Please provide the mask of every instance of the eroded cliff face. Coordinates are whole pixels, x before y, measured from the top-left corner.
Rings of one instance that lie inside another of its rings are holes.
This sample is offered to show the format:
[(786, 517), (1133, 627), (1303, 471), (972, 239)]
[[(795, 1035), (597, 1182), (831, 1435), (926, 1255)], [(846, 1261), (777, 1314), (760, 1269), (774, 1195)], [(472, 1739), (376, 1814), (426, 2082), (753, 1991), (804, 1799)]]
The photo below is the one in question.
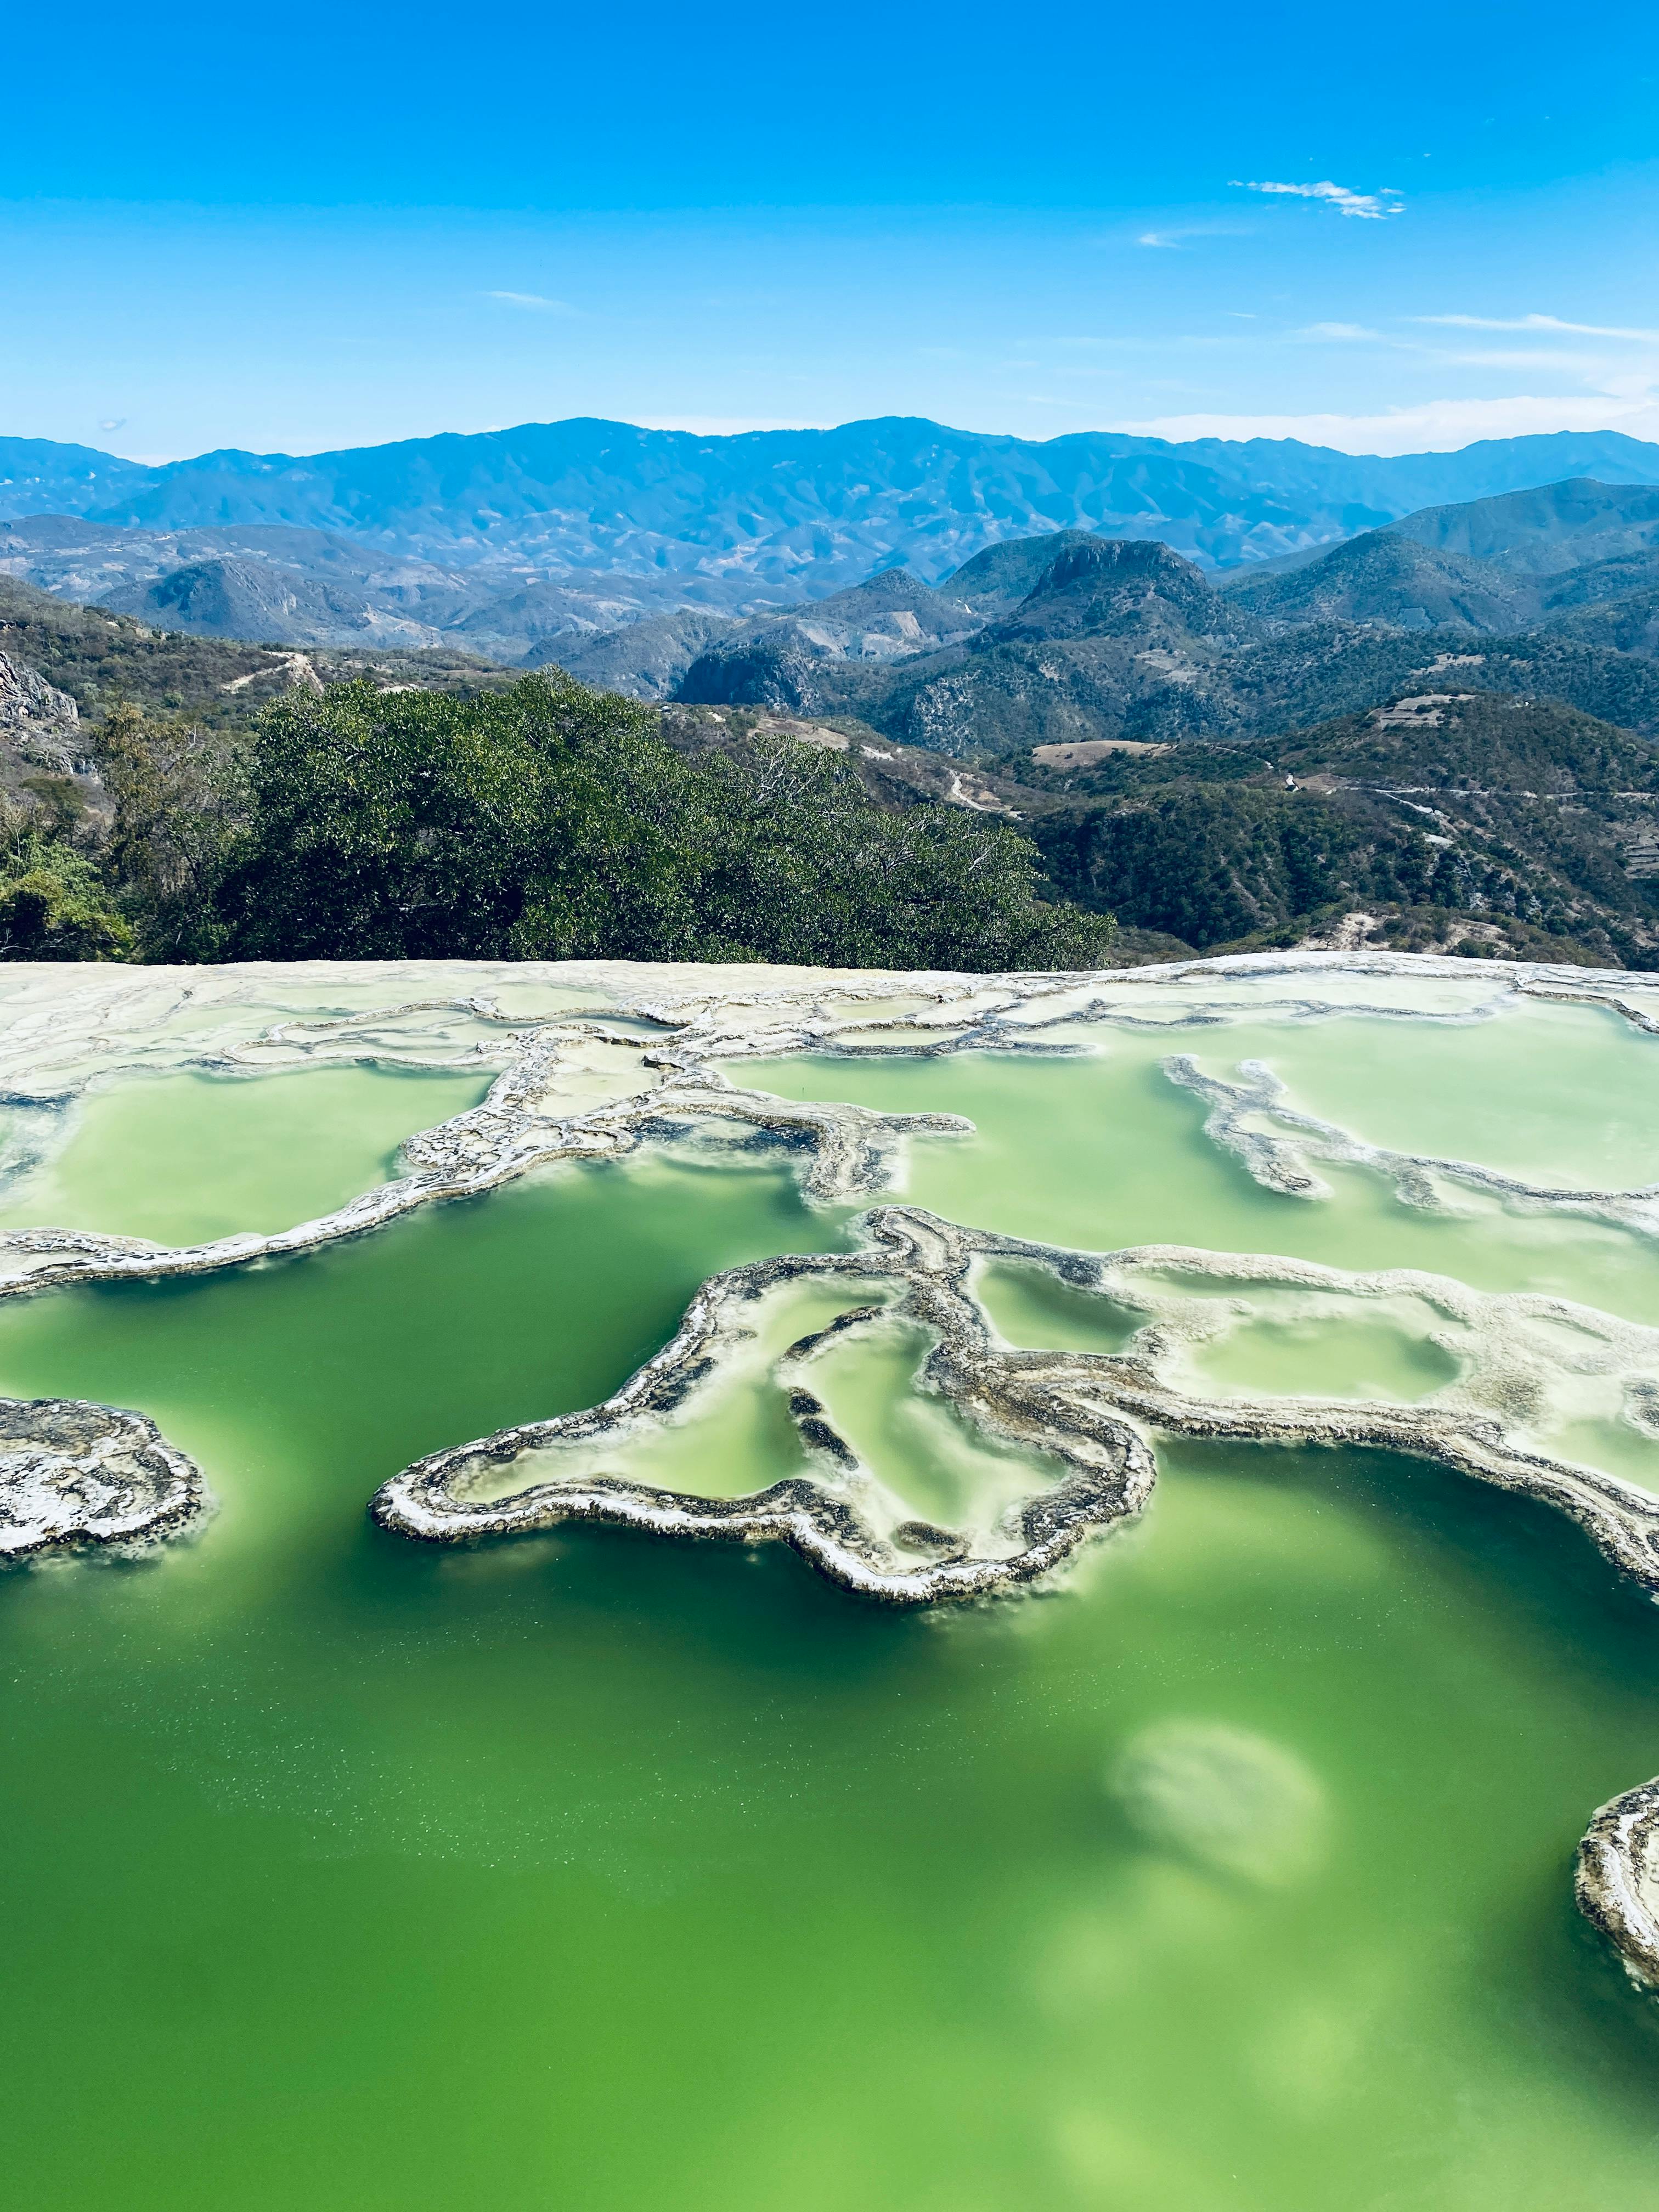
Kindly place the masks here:
[(0, 730), (15, 741), (19, 735), (50, 734), (61, 744), (64, 732), (75, 731), (79, 722), (78, 708), (73, 698), (48, 684), (38, 672), (0, 650)]
[(70, 812), (101, 811), (105, 790), (88, 749), (76, 700), (46, 680), (34, 668), (0, 650), (0, 799), (32, 809), (55, 799), (67, 801)]

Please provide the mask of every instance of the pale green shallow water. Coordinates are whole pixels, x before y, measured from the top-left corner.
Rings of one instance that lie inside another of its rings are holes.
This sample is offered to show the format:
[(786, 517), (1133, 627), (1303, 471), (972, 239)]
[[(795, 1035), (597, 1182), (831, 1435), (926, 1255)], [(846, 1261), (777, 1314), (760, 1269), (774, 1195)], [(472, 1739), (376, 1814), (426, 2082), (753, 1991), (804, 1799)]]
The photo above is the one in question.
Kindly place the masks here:
[(1291, 1103), (1382, 1147), (1473, 1160), (1511, 1174), (1565, 1185), (1626, 1188), (1659, 1180), (1659, 1100), (1650, 1074), (1656, 1042), (1610, 1012), (1534, 1001), (1515, 1006), (1477, 1030), (1355, 1019), (1301, 1024), (1229, 1025), (1224, 1053), (1213, 1054), (1201, 1030), (1179, 1041), (1212, 1072), (1225, 1073), (1242, 1058), (1265, 1059), (1288, 1088)]
[(249, 1079), (189, 1073), (125, 1080), (90, 1096), (80, 1110), (70, 1142), (58, 1155), (0, 1195), (0, 1230), (43, 1225), (98, 1230), (182, 1245), (247, 1231), (266, 1235), (337, 1210), (359, 1193), (394, 1176), (396, 1149), (404, 1138), (476, 1105), (489, 1086), (489, 1077), (325, 1066)]
[[(1456, 1379), (1461, 1364), (1452, 1352), (1434, 1340), (1442, 1318), (1419, 1302), (1404, 1298), (1359, 1310), (1338, 1297), (1298, 1301), (1316, 1308), (1311, 1314), (1276, 1314), (1272, 1289), (1232, 1282), (1211, 1287), (1171, 1275), (1164, 1286), (1203, 1304), (1249, 1303), (1252, 1312), (1217, 1339), (1194, 1346), (1190, 1356), (1196, 1388), (1204, 1395), (1299, 1395), (1418, 1401)], [(979, 1278), (981, 1298), (1004, 1340), (1018, 1346), (1114, 1352), (1122, 1350), (1145, 1316), (1111, 1299), (1060, 1283), (1045, 1268), (1000, 1261), (985, 1268)]]
[[(1558, 1074), (1565, 1048), (1557, 1033), (1540, 1036), (1534, 1090), (1516, 1073), (1525, 1060), (1507, 1024), (1572, 1013), (1577, 1040), (1605, 1043), (1614, 1017), (1583, 1010), (1531, 1008), (1471, 1028), (1341, 1018), (1316, 1022), (1185, 1028), (1170, 1034), (1106, 1033), (1102, 1053), (1036, 1065), (1012, 1054), (866, 1060), (818, 1059), (745, 1062), (742, 1079), (791, 1097), (843, 1099), (896, 1111), (944, 1110), (968, 1115), (978, 1133), (913, 1139), (901, 1195), (955, 1220), (1082, 1249), (1168, 1242), (1229, 1252), (1268, 1252), (1352, 1269), (1413, 1267), (1455, 1277), (1480, 1290), (1540, 1290), (1659, 1323), (1659, 1246), (1581, 1215), (1516, 1215), (1480, 1190), (1459, 1189), (1450, 1217), (1402, 1206), (1386, 1176), (1366, 1166), (1317, 1162), (1335, 1202), (1290, 1200), (1258, 1187), (1231, 1156), (1202, 1139), (1206, 1105), (1162, 1073), (1172, 1054), (1194, 1056), (1207, 1073), (1231, 1079), (1247, 1058), (1300, 1073), (1322, 1048), (1336, 1072), (1316, 1098), (1292, 1090), (1292, 1103), (1326, 1115), (1343, 1092), (1358, 1134), (1389, 1145), (1413, 1133), (1425, 1150), (1519, 1172), (1501, 1133), (1510, 1102), (1524, 1101), (1532, 1126), (1524, 1151), (1571, 1179), (1575, 1089)], [(1607, 1104), (1602, 1064), (1592, 1061), (1583, 1101), (1620, 1131), (1613, 1158), (1634, 1185), (1658, 1174), (1659, 1040), (1634, 1036), (1621, 1079), (1627, 1097)], [(1481, 1105), (1473, 1078), (1458, 1073), (1459, 1111), (1437, 1092), (1459, 1055), (1482, 1056), (1498, 1047), (1504, 1085)], [(1584, 1188), (1602, 1183), (1610, 1153), (1598, 1123), (1576, 1172)], [(1350, 1060), (1370, 1076), (1386, 1063), (1387, 1085), (1351, 1075)]]
[[(55, 1294), (0, 1309), (0, 1389), (139, 1404), (203, 1463), (223, 1504), (200, 1539), (137, 1565), (62, 1562), (0, 1580), (7, 1932), (0, 2023), (12, 2200), (61, 2212), (377, 2212), (462, 2205), (991, 2212), (1038, 2203), (1125, 2212), (1565, 2212), (1659, 2195), (1659, 2022), (1571, 1911), (1570, 1856), (1592, 1807), (1659, 1769), (1659, 1620), (1559, 1519), (1414, 1464), (1355, 1454), (1166, 1449), (1153, 1510), (1057, 1595), (926, 1618), (860, 1606), (783, 1554), (665, 1545), (587, 1530), (450, 1553), (377, 1534), (362, 1513), (374, 1486), (417, 1452), (601, 1397), (667, 1337), (700, 1279), (748, 1256), (836, 1246), (846, 1217), (805, 1211), (781, 1162), (663, 1157), (545, 1176), (309, 1257), (205, 1280)], [(981, 1134), (914, 1146), (908, 1195), (956, 1218), (1090, 1248), (1155, 1240), (1440, 1270), (1495, 1289), (1530, 1283), (1659, 1319), (1653, 1253), (1627, 1232), (1482, 1208), (1453, 1224), (1408, 1211), (1367, 1171), (1344, 1170), (1330, 1206), (1272, 1197), (1201, 1139), (1198, 1103), (1157, 1073), (1164, 1052), (1195, 1049), (1218, 1072), (1288, 1036), (1307, 1054), (1378, 1024), (1121, 1037), (1095, 1061), (811, 1062), (743, 1077), (775, 1089), (972, 1114)], [(1113, 1784), (1128, 1752), (1176, 1731), (1247, 1746), (1297, 1808), (1297, 1849), (1242, 1871), (1201, 1833), (1172, 1838)], [(1440, 1378), (1385, 1327), (1347, 1320), (1319, 1348), (1262, 1324), (1206, 1349), (1218, 1388), (1434, 1388)], [(909, 1391), (910, 1350), (896, 1333), (812, 1379), (869, 1453), (955, 1468)], [(1012, 1340), (1103, 1348), (1141, 1318), (1002, 1268), (987, 1297)], [(738, 1395), (679, 1469), (730, 1492), (781, 1471), (788, 1433)], [(329, 1184), (369, 1122), (307, 1111), (283, 1163), (237, 1187), (242, 1206)], [(1481, 1051), (1494, 1032), (1389, 1027), (1392, 1051)], [(376, 1159), (429, 1111), (373, 1123)], [(1528, 1146), (1572, 1145), (1555, 1108)], [(203, 1086), (201, 1128), (233, 1089)]]

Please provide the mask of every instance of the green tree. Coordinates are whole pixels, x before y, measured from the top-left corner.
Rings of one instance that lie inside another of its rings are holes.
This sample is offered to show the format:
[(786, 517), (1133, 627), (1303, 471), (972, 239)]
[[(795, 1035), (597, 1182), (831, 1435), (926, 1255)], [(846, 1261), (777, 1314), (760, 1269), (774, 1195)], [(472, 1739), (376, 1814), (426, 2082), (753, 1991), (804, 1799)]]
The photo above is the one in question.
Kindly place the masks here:
[(711, 830), (699, 896), (709, 957), (757, 957), (811, 964), (950, 968), (978, 971), (1087, 965), (1103, 958), (1115, 932), (1110, 919), (1039, 901), (1038, 860), (1033, 846), (1008, 825), (963, 808), (930, 804), (895, 809), (878, 805), (841, 757), (784, 738), (764, 740), (737, 754), (712, 754), (703, 771)]
[(121, 887), (121, 903), (132, 918), (146, 959), (212, 958), (222, 937), (215, 909), (229, 838), (244, 807), (246, 767), (244, 744), (179, 718), (147, 715), (139, 704), (124, 700), (113, 707), (97, 732), (95, 749), (100, 772), (112, 806), (112, 818), (102, 857), (105, 873)]
[(124, 960), (134, 955), (134, 934), (129, 923), (115, 907), (95, 865), (61, 837), (41, 833), (20, 810), (7, 806), (0, 818), (0, 958), (14, 960)]
[(842, 762), (788, 739), (757, 747), (744, 757), (685, 760), (662, 742), (647, 710), (551, 672), (471, 699), (354, 684), (287, 699), (265, 714), (242, 770), (239, 813), (214, 881), (211, 935), (218, 957), (716, 958), (985, 968), (1086, 963), (1110, 940), (1110, 922), (1040, 902), (1035, 852), (1011, 830), (949, 807), (883, 810)]

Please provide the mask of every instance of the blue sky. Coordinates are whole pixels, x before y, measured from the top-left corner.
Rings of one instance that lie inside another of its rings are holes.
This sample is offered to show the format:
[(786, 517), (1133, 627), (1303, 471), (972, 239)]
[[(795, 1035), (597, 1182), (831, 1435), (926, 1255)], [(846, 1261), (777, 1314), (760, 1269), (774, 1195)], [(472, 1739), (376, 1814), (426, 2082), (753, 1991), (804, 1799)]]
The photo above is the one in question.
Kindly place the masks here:
[(1532, 430), (1612, 427), (1659, 439), (1659, 69), (1647, 10), (1614, 0), (1580, 23), (1536, 4), (1314, 9), (873, 6), (611, 9), (295, 6), (274, 13), (180, 3), (143, 13), (94, 2), (59, 18), (39, 8), (8, 27), (9, 125), (0, 149), (7, 313), (0, 321), (0, 431), (88, 443), (148, 459), (234, 445), (295, 452), (586, 413), (714, 430), (902, 413), (1036, 437), (1091, 428), (1304, 437), (1359, 451), (1409, 451)]

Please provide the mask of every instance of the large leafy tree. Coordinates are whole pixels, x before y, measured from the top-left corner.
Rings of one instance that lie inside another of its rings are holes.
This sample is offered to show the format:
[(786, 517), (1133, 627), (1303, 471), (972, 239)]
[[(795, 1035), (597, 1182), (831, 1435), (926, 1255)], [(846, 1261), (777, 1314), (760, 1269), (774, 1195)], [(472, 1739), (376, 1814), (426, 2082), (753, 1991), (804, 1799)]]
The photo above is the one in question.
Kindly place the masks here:
[(380, 692), (363, 682), (293, 696), (267, 714), (248, 759), (245, 821), (230, 842), (216, 902), (233, 957), (672, 956), (692, 927), (675, 825), (683, 764), (650, 736), (630, 705), (556, 679), (529, 678), (509, 692), (463, 700), (418, 690)]
[(647, 711), (552, 672), (471, 699), (356, 684), (292, 697), (270, 712), (247, 755), (240, 824), (229, 838), (213, 898), (213, 945), (222, 957), (711, 958), (968, 968), (1078, 965), (1094, 959), (1109, 939), (1109, 923), (1038, 901), (1036, 854), (1012, 830), (949, 807), (880, 808), (843, 762), (787, 738), (732, 756), (684, 759), (661, 741)]

